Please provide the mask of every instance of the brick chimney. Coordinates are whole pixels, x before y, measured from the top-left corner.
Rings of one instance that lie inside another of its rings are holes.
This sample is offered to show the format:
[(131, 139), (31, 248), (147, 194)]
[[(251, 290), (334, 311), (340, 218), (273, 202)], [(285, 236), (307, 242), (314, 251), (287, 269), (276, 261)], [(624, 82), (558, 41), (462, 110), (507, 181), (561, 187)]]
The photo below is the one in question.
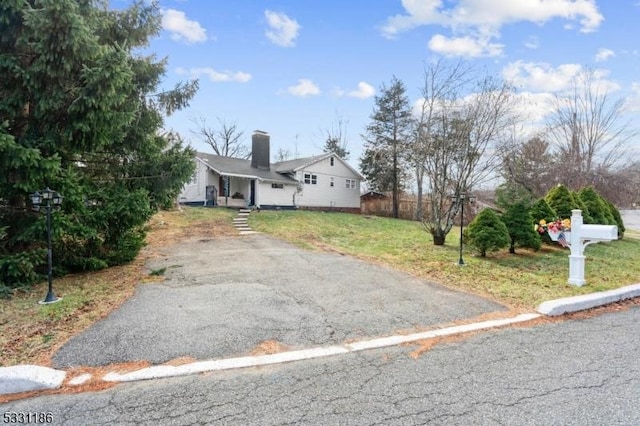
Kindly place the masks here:
[(255, 130), (252, 135), (252, 144), (251, 167), (263, 170), (270, 170), (270, 137), (268, 133), (260, 130)]

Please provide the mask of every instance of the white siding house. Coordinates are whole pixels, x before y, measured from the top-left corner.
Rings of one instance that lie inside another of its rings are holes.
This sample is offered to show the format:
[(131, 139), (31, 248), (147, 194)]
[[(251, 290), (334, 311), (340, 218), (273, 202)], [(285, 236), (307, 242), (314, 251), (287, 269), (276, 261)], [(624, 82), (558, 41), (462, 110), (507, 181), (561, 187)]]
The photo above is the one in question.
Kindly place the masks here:
[(275, 164), (277, 172), (286, 173), (293, 176), (300, 184), (297, 202), (298, 207), (340, 209), (360, 209), (360, 183), (363, 177), (347, 163), (339, 157), (332, 153), (317, 156), (283, 162)]
[(186, 184), (179, 197), (179, 202), (184, 204), (201, 205), (252, 206), (265, 209), (276, 208), (300, 208), (360, 211), (360, 184), (363, 176), (335, 154), (330, 153), (271, 164), (269, 160), (269, 136), (264, 132), (256, 131), (252, 136), (252, 155), (251, 160), (224, 157), (203, 153), (196, 153), (196, 170), (191, 181)]

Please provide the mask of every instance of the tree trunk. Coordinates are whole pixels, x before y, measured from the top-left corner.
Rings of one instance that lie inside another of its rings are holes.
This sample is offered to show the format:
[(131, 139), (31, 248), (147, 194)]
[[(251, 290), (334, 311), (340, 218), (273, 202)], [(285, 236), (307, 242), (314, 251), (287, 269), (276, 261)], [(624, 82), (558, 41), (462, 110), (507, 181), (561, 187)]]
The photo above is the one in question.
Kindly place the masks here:
[(515, 240), (512, 239), (510, 244), (509, 251), (510, 254), (514, 254), (516, 253), (515, 248)]
[(434, 245), (439, 246), (439, 245), (443, 245), (445, 244), (446, 234), (441, 230), (434, 230), (433, 232), (432, 230), (433, 241)]
[(421, 170), (420, 166), (418, 166), (416, 172), (417, 194), (417, 203), (415, 217), (416, 221), (422, 221), (424, 217), (423, 204), (423, 189), (422, 187), (423, 173)]
[(393, 157), (393, 172), (392, 205), (392, 215), (395, 219), (399, 217), (399, 195), (398, 172), (398, 161), (396, 148), (394, 144)]

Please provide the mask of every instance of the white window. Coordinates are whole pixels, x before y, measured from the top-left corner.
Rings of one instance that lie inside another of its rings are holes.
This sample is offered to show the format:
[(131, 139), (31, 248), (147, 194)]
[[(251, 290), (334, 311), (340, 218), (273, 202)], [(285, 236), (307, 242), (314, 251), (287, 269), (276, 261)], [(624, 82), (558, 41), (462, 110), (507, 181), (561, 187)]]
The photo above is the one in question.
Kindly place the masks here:
[(196, 185), (198, 181), (198, 170), (196, 169), (191, 177), (189, 184), (192, 185)]
[(355, 189), (356, 187), (356, 180), (347, 178), (346, 181), (346, 185), (345, 185), (347, 189)]
[(334, 166), (334, 157), (331, 157), (330, 160), (330, 166)]
[(334, 187), (335, 179), (334, 177), (330, 177), (330, 187)]
[(316, 185), (317, 183), (317, 175), (308, 173), (305, 173), (304, 176), (304, 182), (305, 184), (309, 184)]

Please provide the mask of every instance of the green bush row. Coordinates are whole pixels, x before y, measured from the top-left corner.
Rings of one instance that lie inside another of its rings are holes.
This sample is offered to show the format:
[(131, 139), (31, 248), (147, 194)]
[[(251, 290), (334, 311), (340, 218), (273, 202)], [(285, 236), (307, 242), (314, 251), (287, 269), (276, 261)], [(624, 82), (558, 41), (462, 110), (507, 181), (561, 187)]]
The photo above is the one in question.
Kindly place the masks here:
[(469, 246), (481, 256), (485, 257), (488, 253), (509, 247), (509, 253), (515, 253), (517, 247), (528, 248), (538, 250), (542, 243), (552, 243), (547, 234), (540, 234), (535, 230), (535, 226), (541, 219), (550, 222), (559, 219), (570, 218), (574, 209), (582, 210), (583, 219), (585, 224), (595, 224), (616, 225), (618, 229), (619, 239), (623, 239), (625, 228), (619, 211), (612, 203), (605, 199), (592, 188), (587, 187), (575, 192), (562, 185), (558, 185), (550, 190), (544, 197), (534, 201), (528, 200), (519, 194), (514, 196), (514, 191), (505, 196), (505, 191), (499, 192), (498, 199), (504, 210), (500, 213), (490, 208), (482, 209), (465, 231), (465, 238)]

